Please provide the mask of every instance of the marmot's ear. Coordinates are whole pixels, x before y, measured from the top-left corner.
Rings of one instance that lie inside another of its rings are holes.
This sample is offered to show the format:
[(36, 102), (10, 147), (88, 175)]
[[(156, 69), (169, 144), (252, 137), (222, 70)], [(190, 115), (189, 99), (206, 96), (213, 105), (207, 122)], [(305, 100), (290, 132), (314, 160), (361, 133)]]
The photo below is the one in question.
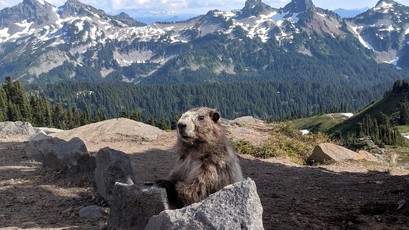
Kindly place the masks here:
[(213, 121), (216, 122), (220, 119), (220, 114), (216, 111), (211, 111), (210, 115)]

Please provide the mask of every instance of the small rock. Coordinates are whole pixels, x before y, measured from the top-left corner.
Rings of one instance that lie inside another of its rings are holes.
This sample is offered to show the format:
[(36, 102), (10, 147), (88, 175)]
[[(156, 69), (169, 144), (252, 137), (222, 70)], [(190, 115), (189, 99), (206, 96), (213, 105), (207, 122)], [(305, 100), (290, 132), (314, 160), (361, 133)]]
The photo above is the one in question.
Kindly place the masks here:
[(406, 199), (401, 199), (403, 200), (398, 201), (398, 208), (396, 209), (400, 210), (405, 207), (406, 207)]
[(91, 206), (87, 206), (79, 210), (79, 216), (84, 218), (91, 219), (98, 219), (102, 217), (105, 213), (105, 211), (102, 207), (95, 205), (89, 205)]

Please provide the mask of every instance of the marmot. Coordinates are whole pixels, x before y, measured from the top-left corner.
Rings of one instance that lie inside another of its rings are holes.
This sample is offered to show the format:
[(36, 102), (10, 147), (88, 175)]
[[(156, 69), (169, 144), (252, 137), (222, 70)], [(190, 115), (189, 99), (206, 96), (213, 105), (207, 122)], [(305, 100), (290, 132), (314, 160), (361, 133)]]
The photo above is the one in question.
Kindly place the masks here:
[[(224, 133), (224, 129), (220, 124), (220, 114), (214, 109), (203, 107), (190, 109), (182, 115), (177, 124), (177, 132), (178, 138), (175, 150), (178, 154), (178, 159), (176, 164), (170, 175), (170, 185), (164, 185), (162, 180), (161, 186), (166, 187), (171, 205), (176, 208), (189, 205), (193, 203), (201, 201), (213, 193), (223, 188), (225, 186), (243, 180), (242, 172), (236, 154), (229, 143)], [(181, 202), (175, 203), (175, 199)]]

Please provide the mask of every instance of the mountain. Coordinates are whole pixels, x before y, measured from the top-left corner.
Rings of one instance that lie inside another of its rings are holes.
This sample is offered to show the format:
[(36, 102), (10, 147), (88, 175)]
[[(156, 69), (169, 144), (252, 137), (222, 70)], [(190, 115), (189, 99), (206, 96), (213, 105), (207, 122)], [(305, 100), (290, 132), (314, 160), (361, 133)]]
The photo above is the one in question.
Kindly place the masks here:
[(367, 8), (357, 9), (344, 9), (340, 8), (333, 11), (343, 18), (352, 18), (368, 10), (369, 8), (365, 7)]
[(350, 27), (364, 46), (374, 51), (375, 52), (377, 61), (382, 62), (391, 63), (395, 65), (399, 68), (409, 68), (409, 7), (398, 3), (392, 0), (380, 0), (375, 7), (347, 21)]
[(149, 16), (142, 16), (138, 14), (136, 14), (132, 12), (125, 12), (133, 18), (135, 18), (137, 21), (142, 22), (146, 24), (152, 24), (158, 22), (166, 22), (168, 23), (180, 21), (186, 21), (192, 18), (199, 16), (198, 14), (187, 14), (175, 15), (171, 15), (165, 14), (167, 15)]
[[(390, 4), (401, 12), (399, 15), (405, 15), (406, 7), (391, 1), (382, 1), (374, 8), (352, 19), (346, 21), (334, 12), (316, 7), (311, 0), (293, 0), (283, 8), (277, 9), (271, 7), (259, 0), (247, 0), (244, 7), (240, 10), (228, 12), (215, 10), (185, 21), (147, 25), (134, 20), (124, 13), (114, 16), (108, 15), (103, 11), (75, 0), (69, 0), (59, 8), (39, 0), (25, 0), (16, 6), (0, 10), (0, 80), (9, 75), (26, 83), (45, 85), (49, 83), (69, 81), (122, 81), (143, 84), (222, 82), (264, 80), (293, 80), (318, 82), (323, 83), (372, 86), (390, 83), (405, 76), (405, 71), (398, 71), (391, 65), (377, 64), (384, 61), (382, 53), (388, 53), (391, 59), (399, 57), (398, 65), (405, 68), (406, 54), (403, 35), (407, 28), (407, 17), (392, 17), (398, 10), (383, 12), (383, 4)], [(376, 46), (376, 33), (370, 33), (372, 23), (378, 23), (377, 32), (387, 33), (391, 41), (385, 45)], [(382, 30), (382, 20), (375, 20), (378, 11), (386, 17), (394, 28), (400, 28), (398, 39), (393, 31)]]

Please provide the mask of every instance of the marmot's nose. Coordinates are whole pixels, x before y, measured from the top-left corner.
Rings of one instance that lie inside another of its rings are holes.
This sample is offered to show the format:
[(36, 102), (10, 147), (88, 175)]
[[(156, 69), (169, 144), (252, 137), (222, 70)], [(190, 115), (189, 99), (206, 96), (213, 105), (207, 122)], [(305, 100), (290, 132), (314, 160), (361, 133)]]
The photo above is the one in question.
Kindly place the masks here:
[(179, 122), (177, 125), (180, 130), (184, 130), (185, 129), (187, 125), (185, 123)]

